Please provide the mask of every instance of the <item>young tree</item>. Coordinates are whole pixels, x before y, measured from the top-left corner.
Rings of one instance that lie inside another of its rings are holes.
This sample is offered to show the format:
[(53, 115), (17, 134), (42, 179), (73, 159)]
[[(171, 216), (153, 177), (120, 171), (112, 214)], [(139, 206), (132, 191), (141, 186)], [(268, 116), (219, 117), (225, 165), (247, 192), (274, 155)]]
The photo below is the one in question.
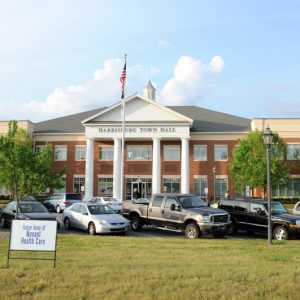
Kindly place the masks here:
[[(257, 187), (261, 187), (266, 195), (267, 184), (266, 163), (266, 146), (263, 141), (262, 132), (257, 130), (249, 133), (244, 139), (240, 140), (238, 146), (233, 151), (233, 156), (229, 166), (230, 175), (235, 185), (236, 190), (243, 193), (247, 185), (252, 189)], [(290, 169), (287, 163), (282, 159), (286, 153), (286, 146), (283, 140), (275, 133), (273, 140), (273, 144), (270, 153), (270, 167), (271, 183), (273, 187), (282, 185), (288, 177)]]
[(13, 197), (17, 198), (23, 195), (34, 194), (43, 191), (48, 187), (52, 188), (56, 187), (58, 188), (62, 187), (62, 178), (63, 170), (57, 175), (51, 168), (52, 149), (51, 145), (47, 145), (39, 153), (35, 153), (31, 136), (26, 130), (18, 127), (16, 121), (11, 121), (9, 124), (9, 129), (7, 135), (0, 137), (0, 181), (1, 185), (10, 190)]

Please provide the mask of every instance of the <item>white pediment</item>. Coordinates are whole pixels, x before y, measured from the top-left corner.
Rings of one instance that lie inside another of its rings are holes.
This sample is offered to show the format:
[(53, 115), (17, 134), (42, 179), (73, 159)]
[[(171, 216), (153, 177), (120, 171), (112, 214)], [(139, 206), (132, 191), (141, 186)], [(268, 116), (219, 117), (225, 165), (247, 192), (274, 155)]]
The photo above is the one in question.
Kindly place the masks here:
[[(152, 123), (183, 123), (187, 124), (192, 125), (193, 120), (168, 108), (164, 106), (159, 104), (155, 101), (147, 99), (135, 93), (134, 95), (125, 99), (125, 118), (126, 122), (135, 123), (133, 122)], [(121, 111), (121, 101), (108, 108), (89, 118), (82, 121), (83, 125), (107, 123), (107, 122), (112, 123), (118, 123), (122, 122), (123, 117)]]

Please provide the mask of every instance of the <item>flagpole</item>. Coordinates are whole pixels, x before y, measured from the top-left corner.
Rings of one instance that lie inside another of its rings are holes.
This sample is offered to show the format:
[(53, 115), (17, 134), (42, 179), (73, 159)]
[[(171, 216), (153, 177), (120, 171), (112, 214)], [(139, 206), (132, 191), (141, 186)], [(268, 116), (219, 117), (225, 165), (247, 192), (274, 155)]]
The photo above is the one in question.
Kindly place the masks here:
[[(123, 106), (123, 110), (122, 127), (122, 139), (121, 158), (121, 179), (120, 198), (121, 202), (125, 201), (124, 196), (124, 159), (125, 133), (125, 111), (126, 85), (126, 79), (125, 77), (123, 97), (121, 105)], [(124, 58), (125, 60), (125, 66), (127, 63), (127, 56), (126, 53)]]

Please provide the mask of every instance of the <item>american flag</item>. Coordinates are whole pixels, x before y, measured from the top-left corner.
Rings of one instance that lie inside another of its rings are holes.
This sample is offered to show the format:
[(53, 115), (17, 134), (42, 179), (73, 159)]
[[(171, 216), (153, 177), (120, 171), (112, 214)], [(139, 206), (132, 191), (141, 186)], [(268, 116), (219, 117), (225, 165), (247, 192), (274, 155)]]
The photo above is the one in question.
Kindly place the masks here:
[(125, 89), (126, 73), (126, 62), (125, 62), (120, 78), (122, 92), (121, 99), (124, 99), (125, 93)]

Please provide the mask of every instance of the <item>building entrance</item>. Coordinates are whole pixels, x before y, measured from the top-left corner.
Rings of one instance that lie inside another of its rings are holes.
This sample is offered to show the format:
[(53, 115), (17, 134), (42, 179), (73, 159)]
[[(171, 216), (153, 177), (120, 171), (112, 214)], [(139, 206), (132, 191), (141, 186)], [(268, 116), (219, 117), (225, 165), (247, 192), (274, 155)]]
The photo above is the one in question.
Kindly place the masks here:
[(150, 198), (152, 194), (152, 179), (150, 178), (129, 178), (131, 179), (126, 179), (126, 200), (131, 200), (139, 198)]

